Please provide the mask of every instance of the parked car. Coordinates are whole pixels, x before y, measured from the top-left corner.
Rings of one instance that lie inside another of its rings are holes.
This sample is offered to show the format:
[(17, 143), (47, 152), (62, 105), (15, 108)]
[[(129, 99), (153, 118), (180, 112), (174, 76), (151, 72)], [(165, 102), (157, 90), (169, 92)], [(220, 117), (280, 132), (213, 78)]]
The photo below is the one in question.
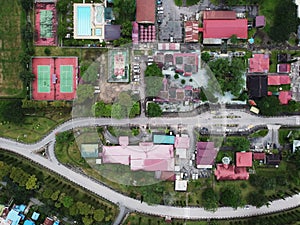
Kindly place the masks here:
[(164, 10), (160, 10), (156, 13), (161, 14), (165, 13), (162, 11)]
[(141, 77), (139, 75), (135, 75), (134, 74), (133, 78), (137, 79)]
[(141, 67), (137, 64), (136, 64), (132, 67), (135, 69), (139, 69)]
[(134, 69), (133, 72), (136, 73), (140, 73), (140, 69)]
[(159, 11), (163, 11), (163, 7), (161, 6), (159, 7), (157, 7), (158, 12)]

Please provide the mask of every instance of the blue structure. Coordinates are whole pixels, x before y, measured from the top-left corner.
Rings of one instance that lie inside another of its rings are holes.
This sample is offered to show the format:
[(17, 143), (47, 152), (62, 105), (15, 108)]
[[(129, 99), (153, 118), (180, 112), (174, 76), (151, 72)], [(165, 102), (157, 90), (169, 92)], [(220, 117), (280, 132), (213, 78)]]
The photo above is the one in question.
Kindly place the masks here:
[(32, 215), (31, 219), (33, 220), (37, 220), (39, 218), (40, 214), (36, 212), (35, 211)]
[(252, 38), (248, 39), (248, 41), (251, 45), (252, 44), (254, 43), (254, 39), (251, 37)]
[(55, 225), (59, 225), (61, 223), (58, 221), (56, 221), (52, 224)]
[(89, 6), (78, 6), (77, 9), (77, 32), (78, 36), (91, 36), (91, 31), (92, 33), (91, 26), (91, 7)]
[(154, 144), (167, 144), (171, 145), (175, 143), (175, 136), (165, 135), (160, 135), (157, 134), (153, 135), (153, 140)]
[(13, 208), (18, 212), (24, 212), (25, 208), (26, 210), (26, 205), (17, 205)]
[(6, 220), (6, 222), (7, 222), (11, 221), (11, 225), (18, 225), (21, 219), (21, 215), (20, 217), (19, 212), (13, 209), (8, 213)]
[(30, 220), (26, 220), (24, 223), (24, 225), (35, 225), (35, 223), (34, 222)]

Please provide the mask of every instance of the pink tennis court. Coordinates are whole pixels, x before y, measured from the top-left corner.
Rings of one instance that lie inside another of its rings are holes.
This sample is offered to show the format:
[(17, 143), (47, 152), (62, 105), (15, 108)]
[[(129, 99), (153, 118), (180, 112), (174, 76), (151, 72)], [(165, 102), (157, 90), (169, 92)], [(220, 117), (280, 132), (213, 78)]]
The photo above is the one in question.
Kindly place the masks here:
[(57, 18), (56, 7), (54, 2), (49, 2), (45, 3), (41, 2), (39, 2), (35, 4), (35, 43), (36, 45), (45, 46), (55, 46), (57, 43), (57, 34), (56, 36), (57, 28)]
[(32, 84), (32, 98), (35, 100), (72, 100), (75, 98), (76, 94), (77, 83), (78, 59), (77, 57), (36, 57), (32, 59), (32, 71), (35, 76), (35, 79)]

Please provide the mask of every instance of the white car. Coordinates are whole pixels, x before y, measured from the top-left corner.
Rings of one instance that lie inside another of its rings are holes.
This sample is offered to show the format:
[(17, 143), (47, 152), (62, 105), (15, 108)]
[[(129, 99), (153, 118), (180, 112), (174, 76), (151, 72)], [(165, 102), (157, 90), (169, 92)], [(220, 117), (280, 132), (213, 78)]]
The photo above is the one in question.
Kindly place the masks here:
[(134, 75), (133, 78), (135, 79), (139, 79), (141, 77), (138, 75)]
[(158, 12), (159, 11), (163, 11), (163, 7), (161, 6), (159, 7), (157, 7)]
[(164, 13), (163, 10), (159, 10), (158, 13), (159, 14), (163, 14)]
[(133, 72), (136, 73), (140, 73), (140, 69), (134, 69)]

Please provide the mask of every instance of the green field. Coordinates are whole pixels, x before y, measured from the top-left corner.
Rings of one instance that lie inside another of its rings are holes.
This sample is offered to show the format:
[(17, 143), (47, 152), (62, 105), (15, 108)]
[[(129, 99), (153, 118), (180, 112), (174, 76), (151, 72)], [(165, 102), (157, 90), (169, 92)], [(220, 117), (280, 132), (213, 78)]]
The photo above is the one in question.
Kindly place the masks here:
[(21, 23), (21, 19), (25, 21), (25, 16), (21, 14), (22, 11), (18, 0), (7, 0), (1, 1), (0, 14), (0, 96), (20, 96), (22, 93), (22, 82), (19, 78), (19, 74), (21, 70), (21, 66), (19, 62), (19, 55), (21, 52), (21, 33), (20, 29)]

